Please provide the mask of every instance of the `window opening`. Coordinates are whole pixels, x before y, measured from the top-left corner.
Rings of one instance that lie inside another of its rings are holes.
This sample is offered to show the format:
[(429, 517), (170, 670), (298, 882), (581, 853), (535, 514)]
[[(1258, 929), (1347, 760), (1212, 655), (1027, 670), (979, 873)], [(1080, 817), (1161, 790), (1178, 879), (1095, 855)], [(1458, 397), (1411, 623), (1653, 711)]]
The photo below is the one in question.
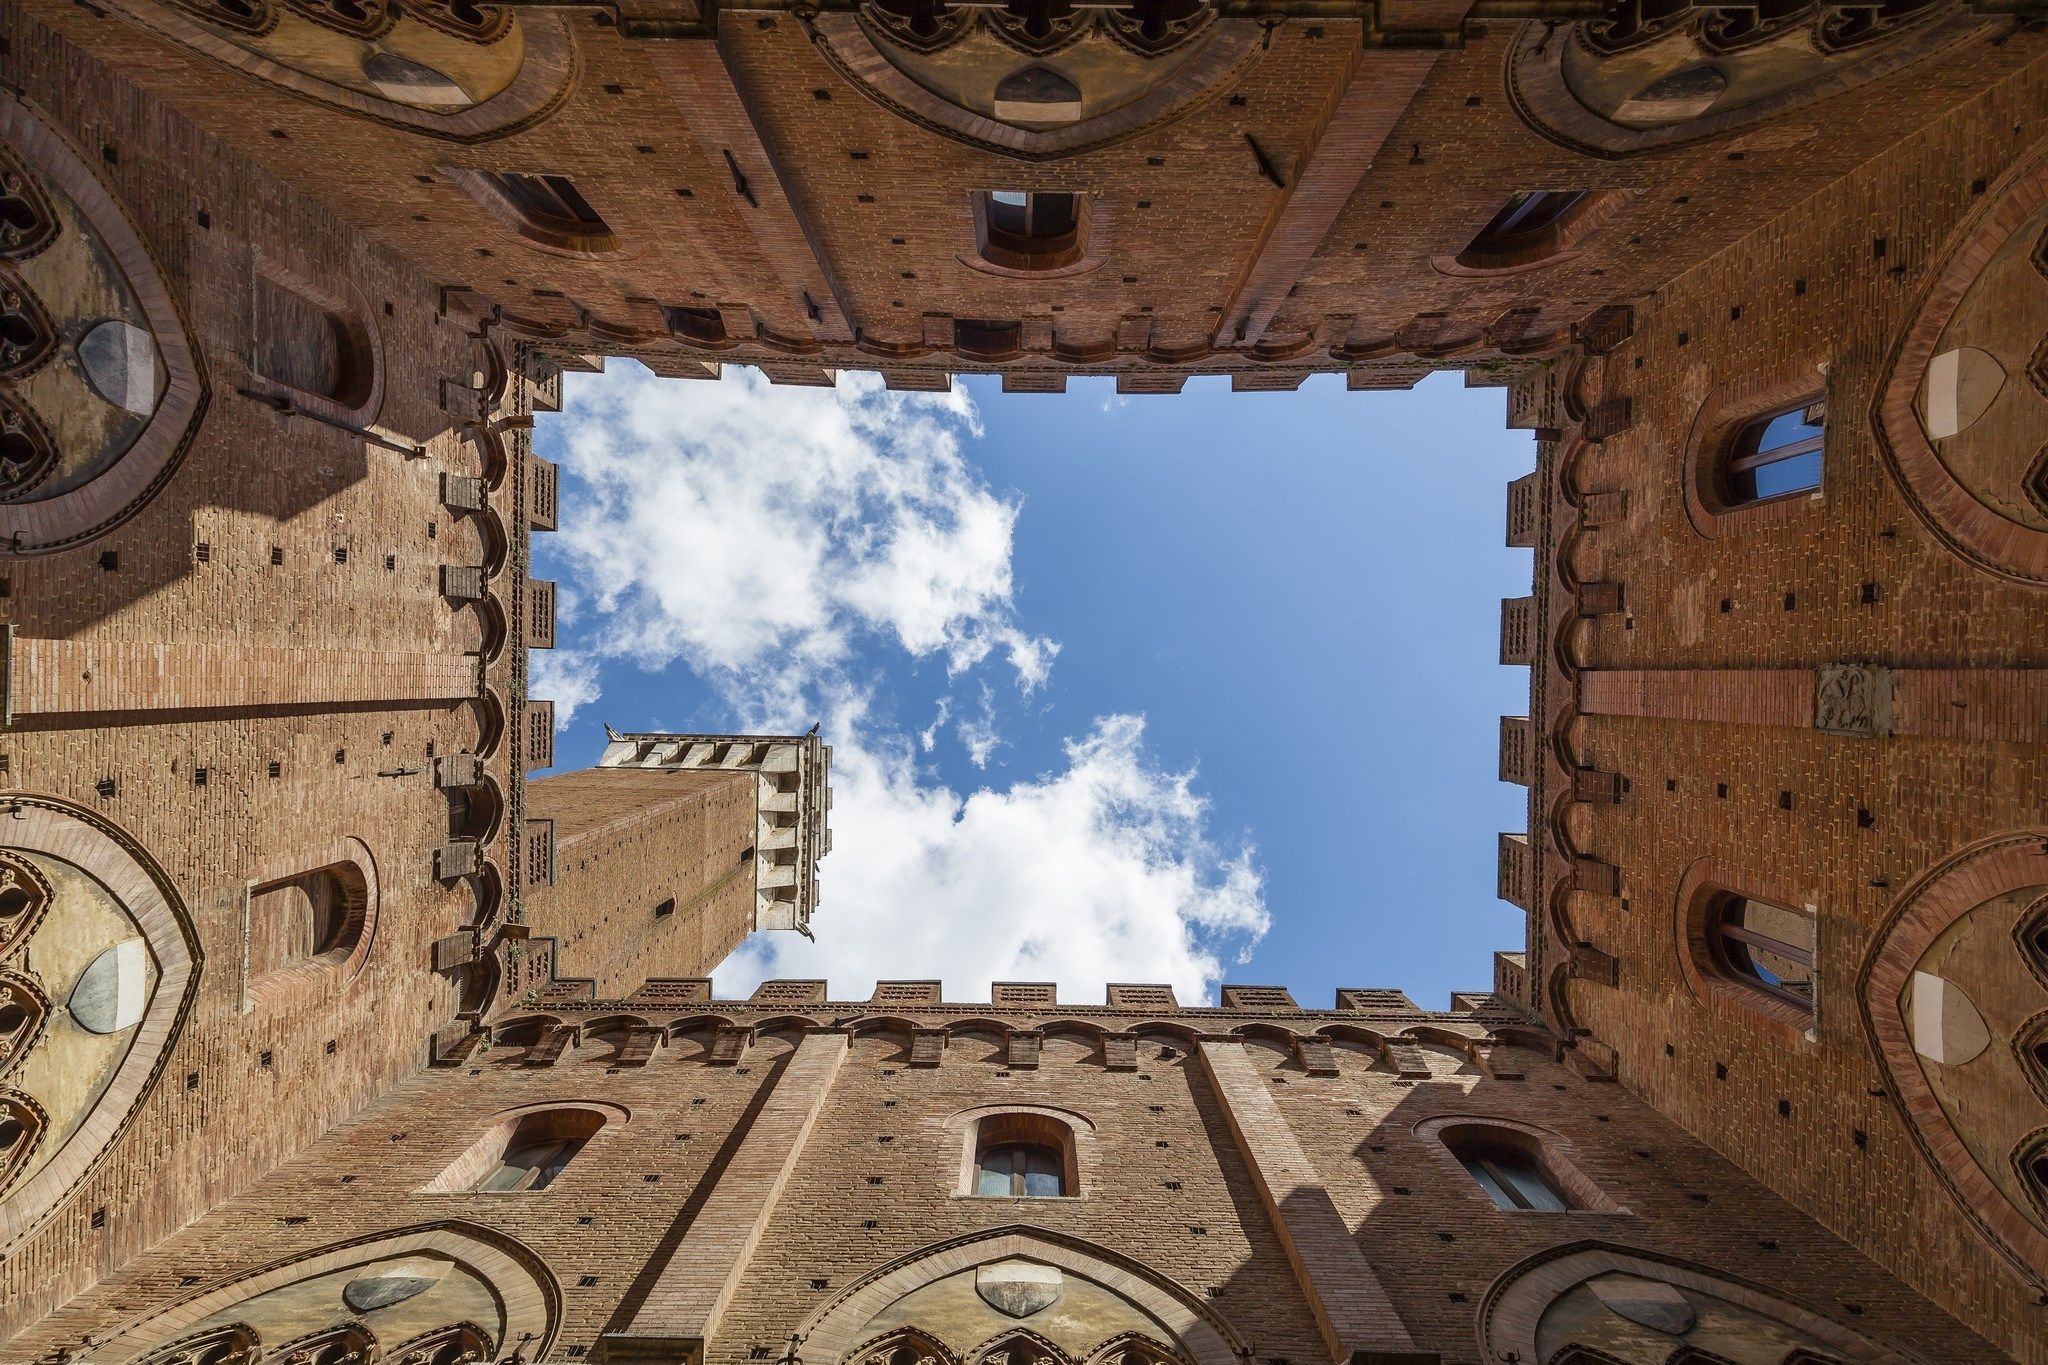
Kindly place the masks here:
[(1568, 1211), (1571, 1206), (1542, 1170), (1532, 1154), (1518, 1148), (1498, 1144), (1459, 1142), (1452, 1147), (1462, 1165), (1499, 1208), (1509, 1210)]
[(1029, 1143), (1007, 1143), (985, 1149), (977, 1159), (976, 1195), (993, 1197), (1012, 1196), (1041, 1198), (1060, 1197), (1066, 1193), (1063, 1155), (1051, 1146)]
[(1813, 963), (1814, 917), (1809, 913), (1742, 897), (1728, 896), (1720, 899), (1709, 921), (1709, 941), (1723, 970), (1776, 997), (1810, 1012), (1813, 1002)]
[(1722, 471), (1723, 494), (1728, 502), (1737, 506), (1816, 490), (1821, 486), (1825, 421), (1825, 399), (1815, 398), (1750, 421), (1739, 430), (1727, 448)]
[(585, 1144), (582, 1137), (564, 1137), (515, 1142), (500, 1159), (496, 1167), (484, 1176), (476, 1187), (481, 1192), (537, 1191), (544, 1189), (565, 1169)]
[(549, 174), (538, 175), (504, 172), (482, 172), (482, 178), (525, 218), (538, 227), (583, 235), (609, 231), (608, 226), (568, 177)]

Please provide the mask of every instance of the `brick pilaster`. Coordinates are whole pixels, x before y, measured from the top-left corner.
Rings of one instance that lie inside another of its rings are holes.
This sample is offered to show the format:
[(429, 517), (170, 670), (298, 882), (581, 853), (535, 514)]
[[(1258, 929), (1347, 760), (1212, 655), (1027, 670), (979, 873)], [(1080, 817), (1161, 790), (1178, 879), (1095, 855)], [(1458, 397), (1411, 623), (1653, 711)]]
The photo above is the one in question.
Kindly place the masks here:
[(1209, 1078), (1223, 1104), (1233, 1136), (1248, 1165), (1264, 1206), (1337, 1365), (1376, 1365), (1437, 1360), (1433, 1353), (1419, 1352), (1315, 1168), (1238, 1041), (1204, 1041), (1198, 1046)]

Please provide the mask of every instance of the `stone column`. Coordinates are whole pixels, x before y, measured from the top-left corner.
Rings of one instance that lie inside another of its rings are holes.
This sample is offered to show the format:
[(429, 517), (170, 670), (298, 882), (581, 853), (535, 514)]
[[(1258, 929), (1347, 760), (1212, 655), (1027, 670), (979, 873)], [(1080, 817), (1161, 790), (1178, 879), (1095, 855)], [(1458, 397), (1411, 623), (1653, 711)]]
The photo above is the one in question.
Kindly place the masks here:
[(1337, 1365), (1433, 1365), (1438, 1355), (1417, 1349), (1340, 1212), (1239, 1041), (1202, 1041), (1198, 1049), (1238, 1147), (1248, 1165), (1266, 1210)]

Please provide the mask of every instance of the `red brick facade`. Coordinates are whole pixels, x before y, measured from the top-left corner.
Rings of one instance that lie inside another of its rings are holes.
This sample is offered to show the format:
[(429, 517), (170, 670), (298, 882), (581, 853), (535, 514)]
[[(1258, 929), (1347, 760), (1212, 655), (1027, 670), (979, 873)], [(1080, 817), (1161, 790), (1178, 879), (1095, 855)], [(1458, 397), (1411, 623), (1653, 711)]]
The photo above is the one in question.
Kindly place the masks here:
[[(0, 14), (0, 864), (0, 1358), (229, 1365), (604, 1359), (832, 1365), (1283, 1365), (1303, 1361), (2048, 1361), (2048, 773), (2042, 565), (2048, 565), (2048, 59), (2038, 27), (1989, 3), (1672, 8), (1519, 0), (1091, 7), (612, 0), (580, 7), (395, 0), (26, 0)], [(1214, 1011), (1130, 984), (1083, 1008), (1024, 983), (967, 1007), (914, 980), (847, 1003), (804, 981), (713, 1004), (705, 976), (752, 928), (809, 922), (830, 752), (812, 737), (622, 736), (601, 770), (552, 778), (552, 707), (526, 695), (527, 650), (552, 644), (554, 585), (529, 577), (529, 534), (558, 524), (555, 472), (530, 446), (568, 368), (611, 354), (701, 379), (730, 359), (799, 385), (864, 367), (907, 389), (975, 370), (1041, 392), (1083, 373), (1156, 394), (1207, 372), (1270, 391), (1327, 370), (1368, 391), (1460, 366), (1539, 436), (1539, 469), (1509, 490), (1508, 541), (1536, 551), (1531, 595), (1502, 604), (1502, 661), (1530, 666), (1530, 712), (1502, 723), (1502, 778), (1528, 784), (1529, 824), (1498, 842), (1502, 894), (1530, 911), (1527, 946), (1443, 1015), (1367, 989), (1307, 1011), (1273, 988), (1229, 987)], [(1738, 497), (1738, 447), (1780, 410), (1824, 431), (1811, 495)], [(1057, 1195), (978, 1194), (1013, 1149)]]

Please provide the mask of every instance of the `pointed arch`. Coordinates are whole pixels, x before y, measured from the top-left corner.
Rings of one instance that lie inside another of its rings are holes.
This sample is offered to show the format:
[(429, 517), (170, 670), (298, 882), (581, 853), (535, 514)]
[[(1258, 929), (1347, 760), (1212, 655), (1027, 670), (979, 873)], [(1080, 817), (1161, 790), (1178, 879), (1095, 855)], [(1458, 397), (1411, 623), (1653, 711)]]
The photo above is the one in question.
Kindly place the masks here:
[(1189, 1365), (1171, 1347), (1141, 1333), (1125, 1332), (1110, 1338), (1088, 1352), (1084, 1365)]
[(957, 1358), (934, 1337), (915, 1327), (903, 1327), (856, 1345), (846, 1356), (846, 1365), (957, 1365)]
[(1238, 1350), (1243, 1344), (1225, 1321), (1210, 1310), (1201, 1298), (1151, 1267), (1074, 1236), (1014, 1224), (930, 1244), (883, 1265), (850, 1283), (799, 1325), (808, 1357), (822, 1361), (844, 1361), (860, 1330), (872, 1317), (878, 1307), (955, 1273), (1009, 1257), (1040, 1261), (1110, 1287), (1172, 1332), (1185, 1351), (1187, 1365), (1240, 1365)]
[(1643, 1279), (1717, 1299), (1735, 1308), (1779, 1324), (1848, 1359), (1878, 1365), (1926, 1365), (1925, 1358), (1869, 1336), (1763, 1288), (1700, 1267), (1629, 1248), (1591, 1241), (1552, 1246), (1505, 1270), (1487, 1290), (1475, 1323), (1483, 1359), (1539, 1361), (1538, 1331), (1544, 1315), (1555, 1302), (1597, 1277), (1615, 1274)]
[[(56, 887), (40, 920), (8, 939), (6, 954), (12, 963), (44, 942), (52, 951), (39, 959), (38, 974), (64, 973), (61, 988), (49, 992), (78, 1025), (59, 1043), (49, 1028), (9, 1059), (6, 1110), (22, 1136), (0, 1152), (0, 1251), (16, 1243), (60, 1205), (123, 1133), (160, 1074), (196, 994), (200, 953), (190, 918), (169, 878), (130, 835), (92, 812), (52, 798), (17, 794), (5, 837), (19, 867), (39, 863), (44, 884)], [(63, 929), (90, 906), (94, 922), (126, 925), (109, 939), (82, 941), (63, 951), (49, 930)], [(89, 1070), (99, 1083), (97, 1091), (79, 1089), (75, 1081)]]
[[(190, 1358), (175, 1353), (180, 1344), (204, 1340), (194, 1334), (261, 1318), (266, 1295), (309, 1281), (401, 1259), (442, 1262), (487, 1285), (496, 1303), (498, 1320), (478, 1329), (499, 1345), (527, 1340), (528, 1359), (544, 1360), (552, 1347), (561, 1312), (561, 1291), (544, 1262), (523, 1244), (492, 1229), (464, 1221), (449, 1220), (378, 1233), (260, 1265), (165, 1308), (153, 1310), (107, 1337), (92, 1352), (95, 1361), (159, 1365), (245, 1365), (247, 1358)], [(264, 1355), (281, 1361), (312, 1341), (305, 1338), (268, 1348)]]
[(1075, 1365), (1071, 1357), (1053, 1342), (1036, 1332), (1022, 1327), (1014, 1327), (1001, 1332), (976, 1346), (967, 1355), (968, 1365)]

